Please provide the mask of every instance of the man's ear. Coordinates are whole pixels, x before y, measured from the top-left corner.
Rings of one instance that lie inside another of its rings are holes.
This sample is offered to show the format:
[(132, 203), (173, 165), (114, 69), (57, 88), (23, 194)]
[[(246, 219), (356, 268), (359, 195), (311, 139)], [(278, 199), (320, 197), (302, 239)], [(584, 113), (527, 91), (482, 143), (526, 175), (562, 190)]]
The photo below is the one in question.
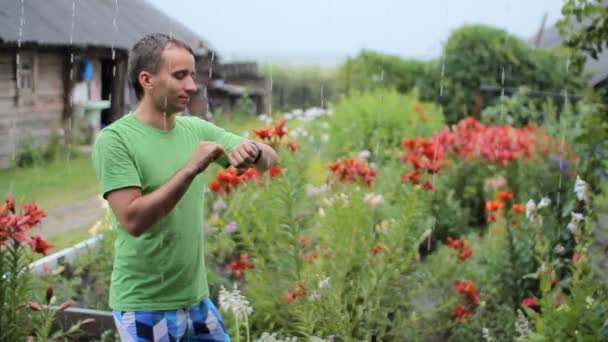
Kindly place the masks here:
[(153, 88), (152, 76), (149, 72), (145, 71), (141, 71), (139, 75), (138, 80), (143, 89), (147, 89), (149, 90)]

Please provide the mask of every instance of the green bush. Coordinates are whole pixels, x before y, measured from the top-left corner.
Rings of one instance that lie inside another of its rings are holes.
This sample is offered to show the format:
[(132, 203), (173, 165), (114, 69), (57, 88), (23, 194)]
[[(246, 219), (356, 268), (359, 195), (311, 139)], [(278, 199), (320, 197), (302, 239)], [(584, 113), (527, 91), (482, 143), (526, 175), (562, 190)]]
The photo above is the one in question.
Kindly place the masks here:
[(566, 86), (572, 94), (580, 88), (581, 82), (581, 70), (573, 67), (567, 68), (567, 54), (560, 50), (551, 51), (543, 49), (534, 49), (524, 41), (501, 30), (481, 25), (463, 26), (454, 31), (449, 38), (444, 48), (441, 60), (445, 68), (444, 95), (439, 100), (444, 107), (447, 122), (452, 123), (471, 114), (479, 87), (483, 84), (501, 87), (512, 87), (527, 86), (533, 89), (552, 92), (562, 92)]
[(334, 113), (329, 119), (330, 131), (329, 141), (325, 145), (325, 155), (330, 159), (348, 156), (363, 150), (371, 151), (372, 160), (378, 163), (395, 158), (395, 152), (399, 147), (403, 137), (428, 137), (443, 125), (443, 118), (437, 107), (433, 104), (420, 102), (415, 96), (399, 94), (396, 90), (378, 90), (362, 94), (352, 94), (348, 97), (341, 99), (332, 109)]

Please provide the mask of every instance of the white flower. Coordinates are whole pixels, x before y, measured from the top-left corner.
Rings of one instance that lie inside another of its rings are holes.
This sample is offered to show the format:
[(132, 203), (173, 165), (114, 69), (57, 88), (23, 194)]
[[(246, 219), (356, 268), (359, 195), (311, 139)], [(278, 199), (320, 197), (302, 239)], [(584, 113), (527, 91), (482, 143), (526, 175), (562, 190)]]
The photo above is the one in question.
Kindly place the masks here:
[(297, 342), (297, 337), (287, 337), (283, 340), (284, 339), (277, 338), (277, 334), (275, 333), (270, 334), (266, 332), (264, 332), (259, 339), (258, 339), (253, 342)]
[(570, 222), (568, 223), (567, 228), (573, 235), (578, 235), (580, 234), (580, 230), (581, 222), (583, 222), (584, 218), (583, 214), (572, 212), (571, 214), (572, 218)]
[(528, 218), (532, 222), (536, 212), (536, 205), (534, 201), (534, 200), (531, 199), (527, 202), (526, 207), (526, 218)]
[(233, 291), (229, 292), (222, 286), (219, 295), (219, 300), (220, 308), (226, 311), (230, 312), (240, 321), (245, 315), (249, 315), (253, 312), (253, 308), (251, 307), (249, 302), (239, 291), (236, 283), (234, 283)]
[(329, 140), (329, 135), (327, 134), (322, 134), (321, 137), (321, 141), (326, 142)]
[(584, 216), (582, 214), (574, 212), (571, 213), (573, 219), (577, 221), (579, 223), (583, 221), (584, 220)]
[(271, 119), (267, 114), (262, 114), (258, 116), (258, 119), (261, 121), (266, 123), (268, 119), (272, 120)]
[(316, 291), (312, 291), (312, 292), (308, 297), (310, 301), (315, 301), (321, 298), (320, 294), (315, 290)]
[(286, 113), (288, 114), (284, 114), (283, 116), (286, 120), (290, 120), (293, 119), (294, 116), (290, 113)]
[(482, 335), (483, 339), (487, 342), (491, 342), (495, 340), (494, 339), (490, 334), (489, 329), (485, 328), (482, 328)]
[(307, 195), (310, 196), (314, 196), (322, 194), (329, 190), (329, 186), (326, 184), (324, 184), (318, 187), (315, 187), (309, 184), (307, 187)]
[(547, 207), (551, 204), (551, 200), (547, 197), (543, 197), (536, 208), (541, 209)]
[(370, 155), (371, 157), (371, 152), (367, 150), (363, 150), (358, 153), (358, 158), (361, 159), (367, 159)]
[(577, 178), (575, 182), (574, 191), (576, 194), (578, 200), (588, 202), (588, 186), (586, 182), (584, 181), (577, 175)]
[(329, 281), (330, 281), (330, 277), (328, 277), (320, 281), (318, 285), (320, 289), (331, 289), (332, 287)]
[(568, 223), (567, 228), (573, 235), (578, 235), (579, 233), (578, 225), (573, 221), (572, 221)]
[(325, 215), (326, 215), (324, 210), (321, 206), (318, 211), (318, 215), (321, 217), (325, 217)]
[(554, 249), (554, 253), (559, 254), (563, 254), (565, 252), (565, 248), (560, 244), (559, 244), (557, 245), (556, 245)]
[(310, 337), (309, 342), (329, 342), (329, 340), (323, 339), (315, 336), (311, 336), (313, 337)]
[(383, 203), (384, 199), (382, 195), (381, 194), (369, 193), (364, 196), (364, 202), (370, 206), (373, 207), (377, 206), (378, 204)]
[(340, 193), (340, 195), (339, 196), (343, 203), (343, 207), (347, 207), (349, 204), (349, 200), (348, 195), (344, 193)]
[(518, 335), (515, 340), (523, 340), (528, 338), (531, 333), (528, 320), (520, 309), (517, 310), (518, 314), (518, 317), (516, 322), (515, 323), (515, 328)]

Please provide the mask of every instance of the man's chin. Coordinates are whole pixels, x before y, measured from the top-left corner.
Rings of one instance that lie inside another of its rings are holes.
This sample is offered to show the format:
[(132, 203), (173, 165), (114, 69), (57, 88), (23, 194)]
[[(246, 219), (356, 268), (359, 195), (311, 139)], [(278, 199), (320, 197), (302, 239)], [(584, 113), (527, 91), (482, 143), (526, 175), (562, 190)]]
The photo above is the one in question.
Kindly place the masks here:
[(176, 115), (180, 113), (185, 111), (187, 106), (182, 106), (177, 105), (173, 106), (165, 108), (163, 112), (167, 115)]

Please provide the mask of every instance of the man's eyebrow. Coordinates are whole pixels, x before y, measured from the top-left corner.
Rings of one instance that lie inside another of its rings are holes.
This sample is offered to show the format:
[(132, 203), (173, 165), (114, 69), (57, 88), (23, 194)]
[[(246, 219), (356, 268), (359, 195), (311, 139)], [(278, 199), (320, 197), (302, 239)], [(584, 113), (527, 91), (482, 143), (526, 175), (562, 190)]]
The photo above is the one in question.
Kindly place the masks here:
[(172, 74), (178, 74), (182, 73), (189, 74), (194, 74), (195, 72), (186, 68), (182, 69), (178, 69), (173, 71)]

